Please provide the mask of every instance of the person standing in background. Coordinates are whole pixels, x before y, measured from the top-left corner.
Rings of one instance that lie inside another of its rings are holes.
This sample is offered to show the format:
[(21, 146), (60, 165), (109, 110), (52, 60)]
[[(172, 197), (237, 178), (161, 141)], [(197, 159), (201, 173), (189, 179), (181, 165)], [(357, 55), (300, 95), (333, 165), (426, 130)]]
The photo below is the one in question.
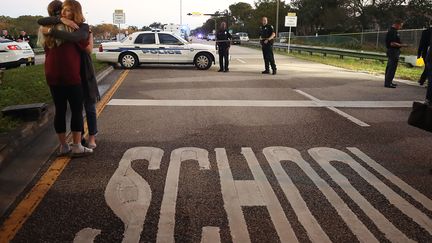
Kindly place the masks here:
[(232, 39), (232, 35), (228, 32), (226, 23), (224, 22), (220, 23), (220, 28), (216, 35), (216, 46), (218, 49), (220, 70), (219, 68), (218, 72), (229, 72), (229, 51), (231, 43), (230, 42)]
[(428, 84), (426, 96), (425, 103), (429, 105), (432, 105), (432, 33), (429, 37), (429, 44), (427, 48), (427, 53), (425, 57), (426, 75), (428, 82)]
[(400, 20), (396, 20), (392, 26), (387, 33), (385, 40), (386, 45), (387, 49), (387, 53), (388, 61), (385, 73), (385, 80), (384, 87), (389, 88), (396, 88), (397, 85), (393, 83), (393, 79), (394, 79), (398, 64), (400, 56), (400, 48), (408, 46), (406, 44), (402, 44), (398, 30), (402, 29), (404, 23)]
[(418, 58), (422, 57), (425, 62), (425, 68), (418, 82), (419, 82), (420, 85), (423, 85), (425, 82), (427, 78), (427, 73), (428, 71), (426, 63), (426, 58), (430, 44), (432, 35), (432, 25), (430, 25), (422, 32), (421, 39), (419, 45), (417, 58)]
[(30, 42), (30, 38), (29, 35), (27, 35), (25, 31), (20, 31), (20, 34), (18, 38), (17, 37), (17, 42), (25, 42), (29, 43)]
[(16, 40), (10, 35), (9, 34), (7, 30), (2, 30), (2, 36), (0, 36), (0, 37), (4, 39), (8, 39), (14, 41)]
[(276, 36), (274, 29), (272, 25), (268, 24), (268, 20), (267, 17), (263, 17), (262, 20), (262, 24), (260, 34), (260, 41), (262, 48), (263, 55), (265, 66), (265, 70), (261, 73), (265, 74), (269, 74), (270, 72), (270, 64), (272, 69), (272, 73), (274, 76), (277, 72), (276, 64), (275, 63), (273, 51), (273, 47), (274, 39)]

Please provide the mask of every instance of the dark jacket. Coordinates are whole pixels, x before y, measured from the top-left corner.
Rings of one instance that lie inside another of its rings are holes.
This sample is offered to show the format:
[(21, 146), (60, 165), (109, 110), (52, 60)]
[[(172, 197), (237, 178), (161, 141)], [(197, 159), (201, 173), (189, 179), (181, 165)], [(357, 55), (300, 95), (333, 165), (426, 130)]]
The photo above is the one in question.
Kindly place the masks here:
[(418, 53), (417, 57), (419, 58), (421, 57), (425, 58), (427, 54), (428, 50), (429, 47), (431, 43), (432, 33), (432, 27), (430, 27), (428, 28), (422, 32), (421, 39), (419, 44)]
[(229, 31), (225, 29), (221, 29), (217, 32), (216, 37), (218, 47), (222, 49), (230, 47), (230, 41), (232, 40), (232, 36), (229, 32)]
[(84, 95), (84, 99), (86, 102), (95, 103), (100, 100), (100, 95), (97, 83), (96, 76), (92, 60), (91, 55), (84, 51), (82, 52), (81, 53), (81, 82), (83, 90)]

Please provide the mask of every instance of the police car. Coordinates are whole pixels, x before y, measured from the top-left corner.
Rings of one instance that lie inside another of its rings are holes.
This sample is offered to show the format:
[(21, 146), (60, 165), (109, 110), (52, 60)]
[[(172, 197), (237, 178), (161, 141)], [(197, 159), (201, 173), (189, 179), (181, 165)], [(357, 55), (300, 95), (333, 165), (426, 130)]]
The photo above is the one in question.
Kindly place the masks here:
[(26, 42), (16, 42), (8, 39), (0, 38), (0, 68), (11, 68), (18, 67), (22, 64), (30, 65), (34, 65), (35, 61), (35, 55), (30, 45)]
[(99, 47), (99, 52), (96, 53), (96, 58), (101, 61), (113, 63), (119, 63), (124, 68), (131, 69), (141, 64), (194, 64), (198, 69), (203, 70), (209, 69), (216, 60), (216, 52), (214, 46), (199, 44), (193, 44), (189, 43), (177, 35), (170, 32), (156, 31), (139, 31), (128, 36), (120, 42), (112, 42), (102, 43)]

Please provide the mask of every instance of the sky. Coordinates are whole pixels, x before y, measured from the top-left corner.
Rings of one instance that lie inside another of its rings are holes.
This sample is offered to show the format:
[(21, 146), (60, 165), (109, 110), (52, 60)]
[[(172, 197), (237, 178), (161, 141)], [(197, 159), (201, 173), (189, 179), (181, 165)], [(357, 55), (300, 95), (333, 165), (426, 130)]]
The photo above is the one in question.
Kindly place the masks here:
[[(89, 24), (94, 25), (105, 23), (112, 23), (112, 16), (115, 9), (122, 9), (126, 15), (126, 24), (121, 26), (136, 26), (140, 28), (143, 26), (147, 26), (154, 22), (160, 22), (164, 24), (172, 23), (176, 24), (180, 24), (180, 0), (155, 0), (153, 1), (147, 0), (79, 0), (83, 8), (83, 12)], [(205, 16), (186, 16), (190, 12), (213, 13), (216, 11), (221, 11), (228, 9), (229, 5), (239, 2), (246, 2), (253, 5), (256, 0), (182, 0), (182, 19), (183, 24), (187, 25), (192, 29), (200, 26), (209, 18)], [(3, 15), (13, 17), (17, 17), (23, 15), (47, 15), (46, 7), (51, 0), (19, 0), (18, 2), (7, 0), (2, 0), (0, 11), (0, 16)]]

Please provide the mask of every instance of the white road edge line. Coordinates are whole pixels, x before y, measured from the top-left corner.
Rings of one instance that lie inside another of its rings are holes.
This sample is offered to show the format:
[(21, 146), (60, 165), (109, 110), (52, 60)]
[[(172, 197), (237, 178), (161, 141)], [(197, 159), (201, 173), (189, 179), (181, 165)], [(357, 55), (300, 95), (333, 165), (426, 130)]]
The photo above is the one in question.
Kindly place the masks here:
[(239, 58), (236, 58), (236, 60), (243, 64), (247, 64), (245, 63), (247, 62)]
[(155, 106), (192, 107), (318, 107), (314, 102), (306, 100), (151, 100), (129, 99), (112, 99), (107, 105), (114, 106)]
[[(324, 106), (325, 107), (330, 110), (336, 113), (358, 125), (362, 127), (370, 127), (370, 125), (348, 114), (338, 109), (333, 106)], [(323, 103), (326, 103), (317, 98), (303, 91), (299, 90), (296, 89), (295, 91), (300, 94), (312, 100), (317, 103), (318, 106), (323, 106)]]
[(107, 104), (111, 106), (166, 106), (179, 107), (183, 106), (194, 107), (327, 107), (350, 108), (412, 108), (412, 101), (342, 101), (298, 100), (163, 100), (141, 99), (113, 99)]

